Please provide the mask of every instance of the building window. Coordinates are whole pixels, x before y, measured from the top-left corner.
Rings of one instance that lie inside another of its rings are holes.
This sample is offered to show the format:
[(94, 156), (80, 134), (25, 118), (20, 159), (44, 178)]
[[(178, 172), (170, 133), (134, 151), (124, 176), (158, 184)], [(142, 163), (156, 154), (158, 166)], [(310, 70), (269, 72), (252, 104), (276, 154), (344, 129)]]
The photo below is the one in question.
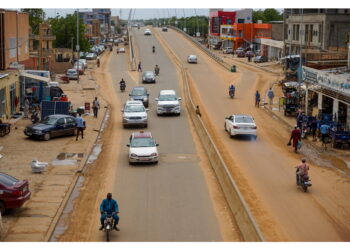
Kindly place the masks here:
[(296, 40), (299, 41), (300, 27), (300, 26), (298, 23), (296, 26)]
[(322, 27), (323, 29), (322, 24), (319, 24), (319, 30), (318, 41), (321, 45), (322, 43), (322, 38), (323, 32)]
[(310, 39), (309, 38), (310, 42), (313, 42), (313, 26), (311, 23), (310, 28), (310, 35), (309, 37)]
[(307, 23), (305, 26), (305, 31), (304, 35), (305, 37), (304, 41), (307, 42), (308, 42), (309, 38), (308, 40), (309, 30), (309, 26)]
[(297, 25), (293, 24), (293, 33), (292, 40), (296, 40), (296, 35), (295, 34), (296, 30), (296, 26)]
[(9, 55), (10, 58), (12, 58), (16, 57), (16, 38), (10, 38), (9, 40), (10, 44)]

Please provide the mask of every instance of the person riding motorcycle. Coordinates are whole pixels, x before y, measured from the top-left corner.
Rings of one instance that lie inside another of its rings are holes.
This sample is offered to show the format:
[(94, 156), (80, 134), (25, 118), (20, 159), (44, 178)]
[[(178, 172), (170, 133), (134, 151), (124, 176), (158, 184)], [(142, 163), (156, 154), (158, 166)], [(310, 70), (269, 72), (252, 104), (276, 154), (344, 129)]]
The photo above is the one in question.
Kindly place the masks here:
[(120, 84), (120, 89), (124, 88), (125, 90), (126, 84), (126, 83), (123, 78), (122, 78), (119, 84)]
[(296, 167), (297, 169), (297, 175), (296, 179), (298, 186), (300, 182), (301, 184), (301, 180), (303, 180), (304, 176), (308, 176), (308, 172), (309, 168), (308, 164), (306, 164), (306, 159), (302, 159), (302, 163)]
[(234, 96), (235, 92), (235, 87), (232, 83), (229, 87), (229, 93), (230, 97), (232, 92), (233, 96)]
[(158, 65), (156, 65), (154, 71), (156, 76), (157, 75), (158, 77), (160, 69)]
[(155, 46), (152, 47), (152, 52), (155, 53)]
[(97, 59), (97, 67), (100, 67), (100, 60), (98, 56)]
[(107, 198), (103, 200), (100, 206), (100, 210), (101, 216), (100, 218), (101, 226), (99, 230), (103, 230), (104, 228), (104, 220), (106, 219), (107, 215), (112, 215), (114, 220), (114, 229), (118, 231), (119, 231), (119, 227), (118, 229), (117, 225), (119, 221), (119, 216), (116, 214), (119, 213), (119, 207), (117, 202), (115, 201), (117, 200), (112, 199), (112, 195), (113, 194), (109, 193), (107, 194)]

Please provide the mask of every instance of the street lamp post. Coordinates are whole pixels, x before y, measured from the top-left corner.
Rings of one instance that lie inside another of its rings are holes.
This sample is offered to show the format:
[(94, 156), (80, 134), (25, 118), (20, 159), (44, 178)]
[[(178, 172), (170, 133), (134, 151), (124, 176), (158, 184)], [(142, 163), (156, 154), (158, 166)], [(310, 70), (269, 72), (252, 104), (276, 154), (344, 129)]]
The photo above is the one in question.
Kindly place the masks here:
[(77, 43), (76, 48), (78, 60), (78, 74), (77, 83), (79, 83), (79, 76), (80, 62), (79, 64), (80, 57), (80, 53), (79, 38), (79, 12), (77, 8)]

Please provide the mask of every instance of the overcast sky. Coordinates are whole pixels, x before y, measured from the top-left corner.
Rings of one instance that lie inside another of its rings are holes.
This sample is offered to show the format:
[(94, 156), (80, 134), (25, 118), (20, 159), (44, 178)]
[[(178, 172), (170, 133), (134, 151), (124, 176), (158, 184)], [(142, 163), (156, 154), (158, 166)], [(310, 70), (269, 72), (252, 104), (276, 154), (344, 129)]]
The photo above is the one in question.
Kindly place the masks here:
[[(163, 18), (167, 18), (170, 16), (176, 16), (180, 18), (186, 16), (186, 17), (199, 15), (203, 15), (208, 16), (209, 14), (209, 9), (178, 9), (170, 8), (168, 9), (135, 9), (135, 14), (133, 15), (134, 19), (140, 19)], [(44, 9), (47, 17), (55, 17), (58, 12), (60, 16), (64, 16), (67, 14), (72, 14), (77, 9), (50, 8), (52, 9)], [(121, 15), (122, 19), (128, 19), (130, 9), (120, 9), (112, 8), (112, 16), (119, 16), (121, 11)], [(92, 9), (85, 9), (83, 8), (78, 11), (88, 11)], [(223, 9), (226, 10), (235, 10), (233, 9)]]

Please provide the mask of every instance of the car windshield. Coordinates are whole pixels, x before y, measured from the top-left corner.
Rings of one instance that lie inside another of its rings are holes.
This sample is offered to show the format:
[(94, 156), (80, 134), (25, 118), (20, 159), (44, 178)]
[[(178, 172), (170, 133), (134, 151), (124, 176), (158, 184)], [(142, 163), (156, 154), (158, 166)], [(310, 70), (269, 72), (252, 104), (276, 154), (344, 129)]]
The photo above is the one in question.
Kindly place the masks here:
[(235, 116), (235, 122), (238, 123), (254, 123), (253, 119), (251, 117), (247, 116)]
[(42, 122), (43, 124), (50, 125), (54, 125), (58, 119), (59, 118), (53, 117), (47, 116), (47, 118), (46, 116)]
[(145, 112), (145, 110), (144, 106), (140, 105), (128, 105), (126, 106), (124, 111), (127, 112)]
[(176, 95), (160, 95), (159, 97), (159, 101), (176, 101), (177, 99)]
[(143, 89), (133, 89), (131, 95), (134, 96), (141, 96), (145, 95), (145, 90)]
[(131, 147), (155, 147), (155, 143), (154, 139), (150, 138), (133, 138), (133, 140), (131, 142)]
[(19, 181), (18, 180), (18, 179), (15, 178), (5, 174), (0, 174), (0, 183), (5, 186), (12, 186)]
[(153, 72), (146, 72), (145, 75), (147, 77), (153, 77)]
[(76, 73), (76, 71), (74, 70), (68, 70), (68, 73)]

